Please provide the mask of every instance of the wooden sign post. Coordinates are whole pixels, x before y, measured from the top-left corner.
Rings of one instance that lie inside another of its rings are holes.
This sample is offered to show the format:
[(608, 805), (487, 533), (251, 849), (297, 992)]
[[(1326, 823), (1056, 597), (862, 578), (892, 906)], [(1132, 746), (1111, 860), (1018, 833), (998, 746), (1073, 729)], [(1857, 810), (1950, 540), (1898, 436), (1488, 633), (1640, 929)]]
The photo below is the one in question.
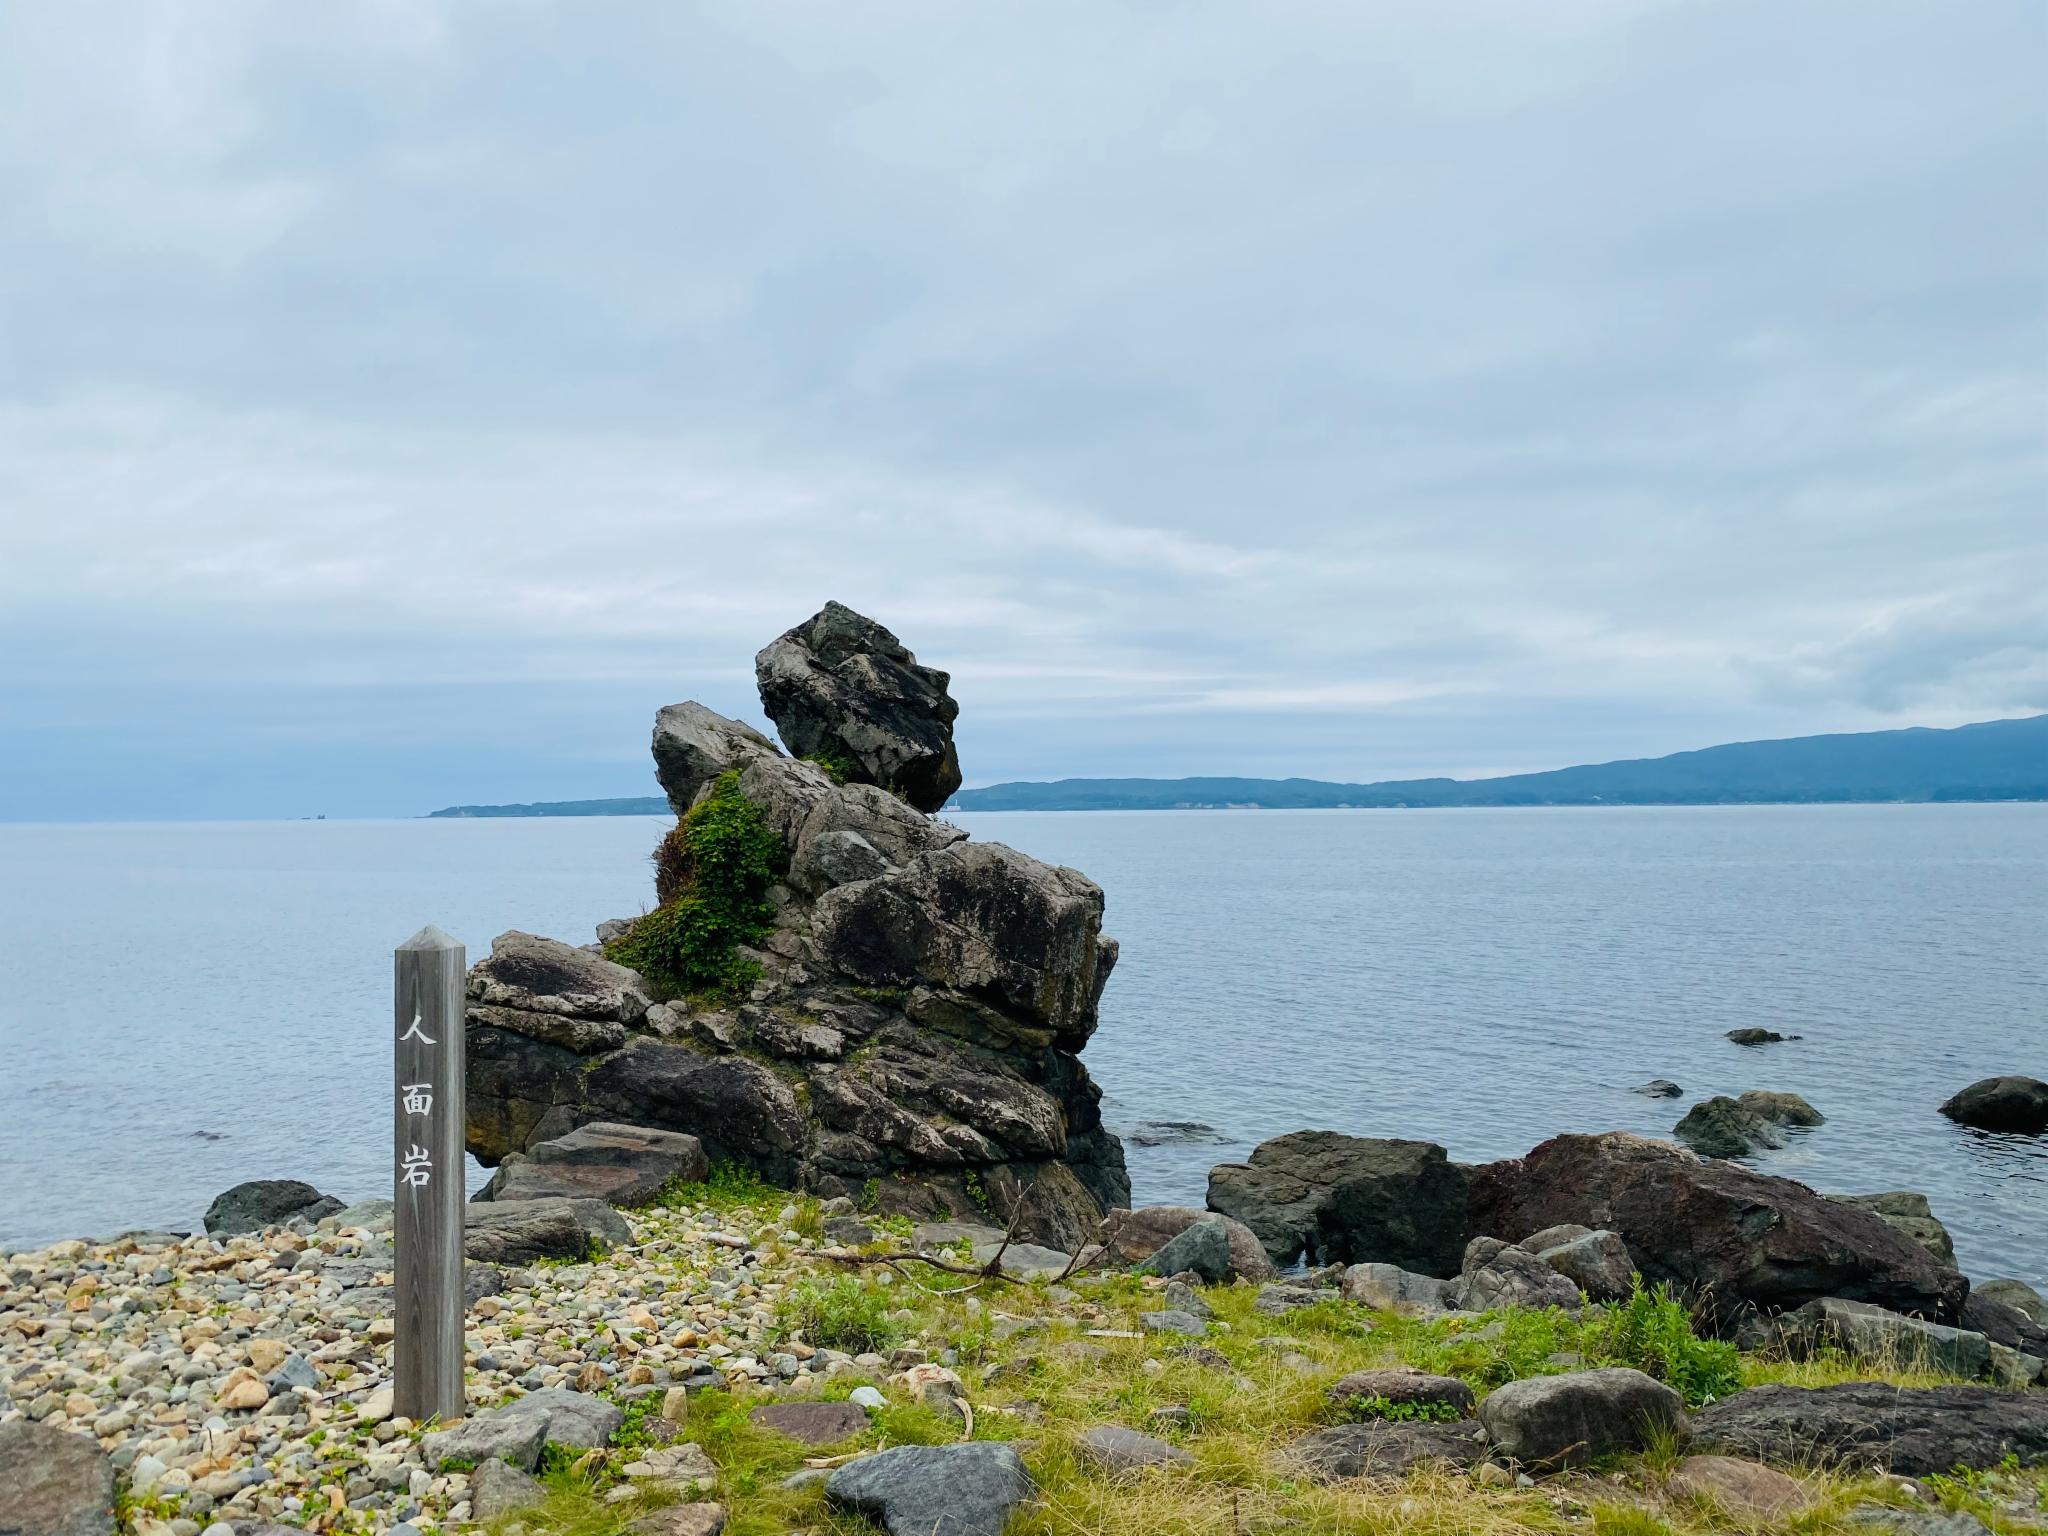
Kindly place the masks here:
[(394, 1197), (395, 1294), (394, 1413), (417, 1421), (464, 1415), (464, 1218), (465, 1214), (464, 993), (466, 958), (464, 946), (431, 924), (395, 950)]

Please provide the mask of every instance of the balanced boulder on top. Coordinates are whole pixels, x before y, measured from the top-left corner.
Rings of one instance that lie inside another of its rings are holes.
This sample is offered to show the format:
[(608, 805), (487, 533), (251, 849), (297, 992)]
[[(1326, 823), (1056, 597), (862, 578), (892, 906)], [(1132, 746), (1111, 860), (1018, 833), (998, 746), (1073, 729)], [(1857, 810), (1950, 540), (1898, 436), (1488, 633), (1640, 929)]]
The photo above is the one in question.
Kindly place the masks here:
[(828, 602), (819, 613), (779, 637), (756, 656), (756, 676), (764, 708), (792, 753), (824, 763), (841, 781), (880, 785), (924, 812), (938, 811), (963, 781), (952, 737), (958, 706), (947, 691), (950, 681), (947, 673), (918, 664), (914, 655), (885, 627), (836, 602)]

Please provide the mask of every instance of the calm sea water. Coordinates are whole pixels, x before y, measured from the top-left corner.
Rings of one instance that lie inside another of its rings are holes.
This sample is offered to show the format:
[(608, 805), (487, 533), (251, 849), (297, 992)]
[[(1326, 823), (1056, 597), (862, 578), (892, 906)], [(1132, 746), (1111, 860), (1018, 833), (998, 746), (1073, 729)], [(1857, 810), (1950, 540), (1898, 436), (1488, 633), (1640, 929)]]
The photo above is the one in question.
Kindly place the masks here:
[[(1084, 870), (1104, 886), (1122, 955), (1088, 1059), (1121, 1129), (1149, 1119), (1207, 1121), (1217, 1141), (1128, 1149), (1138, 1200), (1200, 1203), (1207, 1167), (1303, 1126), (1440, 1140), (1461, 1161), (1514, 1155), (1558, 1130), (1666, 1132), (1693, 1098), (1760, 1087), (1803, 1093), (1829, 1120), (1757, 1164), (1831, 1191), (1924, 1190), (1953, 1231), (1965, 1271), (2048, 1283), (2048, 1138), (1993, 1137), (1952, 1126), (1934, 1107), (1959, 1085), (2001, 1071), (2048, 1077), (2048, 806), (1991, 806), (960, 815), (972, 832)], [(0, 956), (0, 1246), (145, 1225), (193, 1226), (213, 1193), (248, 1176), (299, 1176), (347, 1198), (387, 1193), (389, 950), (425, 922), (439, 923), (480, 954), (510, 926), (585, 941), (596, 921), (639, 909), (658, 822), (607, 819), (0, 827)], [(1796, 1043), (1743, 1050), (1721, 1036), (1747, 1024), (1803, 1035)], [(1628, 1091), (1659, 1075), (1687, 1089), (1677, 1104)]]

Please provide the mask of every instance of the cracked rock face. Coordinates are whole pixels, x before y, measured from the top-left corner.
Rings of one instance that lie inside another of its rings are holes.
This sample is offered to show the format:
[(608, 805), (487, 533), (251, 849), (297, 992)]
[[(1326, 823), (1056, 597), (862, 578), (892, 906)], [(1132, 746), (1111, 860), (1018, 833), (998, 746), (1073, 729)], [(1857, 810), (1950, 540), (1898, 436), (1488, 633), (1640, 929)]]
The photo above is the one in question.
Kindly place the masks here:
[(958, 706), (948, 693), (949, 674), (923, 665), (886, 628), (833, 601), (812, 618), (786, 632), (756, 656), (756, 674), (764, 708), (793, 754), (831, 761), (851, 781), (881, 786), (921, 811), (937, 811), (963, 782), (952, 738)]
[(918, 1219), (1020, 1220), (1020, 1235), (1070, 1252), (1091, 1239), (1105, 1210), (1129, 1203), (1121, 1143), (1101, 1125), (1099, 1091), (1080, 1062), (1118, 947), (1101, 933), (1104, 893), (1086, 876), (968, 836), (926, 814), (959, 784), (945, 674), (919, 667), (889, 632), (833, 604), (761, 653), (763, 700), (793, 749), (862, 765), (848, 784), (693, 702), (662, 709), (653, 736), (657, 773), (680, 815), (728, 771), (783, 844), (784, 874), (768, 894), (776, 919), (750, 958), (763, 974), (744, 1000), (658, 999), (643, 978), (586, 947), (513, 932), (471, 971), (467, 1020), (469, 1149), (491, 1164), (599, 1120), (694, 1135), (711, 1161), (735, 1160), (770, 1181)]

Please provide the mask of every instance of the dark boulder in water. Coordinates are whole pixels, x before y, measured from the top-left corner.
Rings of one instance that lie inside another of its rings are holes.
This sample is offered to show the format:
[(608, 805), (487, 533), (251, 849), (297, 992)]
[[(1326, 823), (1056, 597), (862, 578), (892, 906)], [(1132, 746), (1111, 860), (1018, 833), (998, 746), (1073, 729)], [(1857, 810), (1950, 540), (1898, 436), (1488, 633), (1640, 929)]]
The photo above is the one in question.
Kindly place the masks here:
[(1983, 1079), (1967, 1087), (1941, 1105), (1941, 1113), (1958, 1122), (1979, 1129), (2036, 1135), (2048, 1130), (2048, 1083), (2022, 1076), (2003, 1076)]
[(1214, 1127), (1201, 1122), (1164, 1120), (1140, 1122), (1123, 1133), (1125, 1140), (1133, 1145), (1150, 1148), (1164, 1145), (1213, 1143), (1222, 1142), (1227, 1139)]
[(1799, 1094), (1781, 1091), (1747, 1090), (1738, 1095), (1738, 1103), (1761, 1120), (1771, 1125), (1805, 1128), (1817, 1127), (1825, 1123), (1825, 1117)]
[(1740, 1158), (1760, 1148), (1777, 1148), (1785, 1144), (1777, 1127), (1734, 1098), (1718, 1096), (1696, 1103), (1674, 1127), (1674, 1134), (1697, 1154), (1712, 1158)]
[(1750, 1027), (1732, 1030), (1726, 1033), (1726, 1039), (1739, 1045), (1752, 1046), (1798, 1040), (1800, 1036), (1783, 1034), (1764, 1028)]

